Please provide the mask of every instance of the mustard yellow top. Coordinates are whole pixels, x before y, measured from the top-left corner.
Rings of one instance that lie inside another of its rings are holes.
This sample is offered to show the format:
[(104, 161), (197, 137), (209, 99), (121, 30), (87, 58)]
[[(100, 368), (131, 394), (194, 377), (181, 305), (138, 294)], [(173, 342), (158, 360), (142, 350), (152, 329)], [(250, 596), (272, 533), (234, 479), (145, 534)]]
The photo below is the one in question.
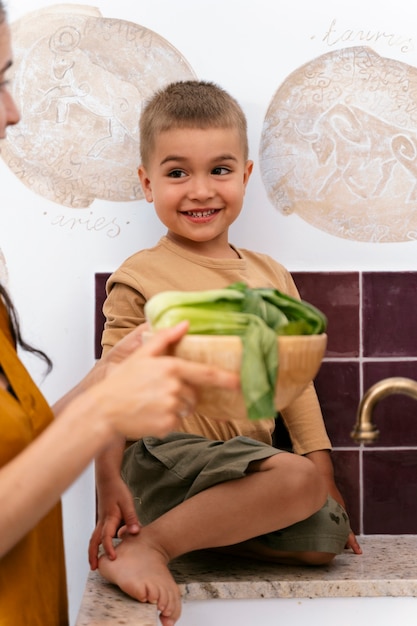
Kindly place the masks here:
[[(68, 626), (66, 582), (62, 530), (61, 506), (59, 502), (21, 541), (0, 560), (0, 626)], [(13, 393), (0, 388), (0, 467), (6, 464), (17, 455), (37, 437), (53, 418), (52, 412), (45, 400), (19, 359), (10, 333), (7, 311), (0, 299), (0, 364), (13, 391)], [(7, 502), (1, 502), (1, 508), (7, 507)], [(26, 479), (22, 475), (22, 483)]]

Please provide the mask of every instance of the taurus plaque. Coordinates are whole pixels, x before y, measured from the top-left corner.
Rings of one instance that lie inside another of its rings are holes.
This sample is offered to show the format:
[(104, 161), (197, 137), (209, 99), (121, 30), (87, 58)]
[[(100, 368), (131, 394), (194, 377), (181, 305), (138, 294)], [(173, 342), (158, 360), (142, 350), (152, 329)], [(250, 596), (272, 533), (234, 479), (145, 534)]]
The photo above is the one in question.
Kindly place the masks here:
[(363, 242), (404, 242), (417, 239), (417, 69), (401, 62), (379, 56), (369, 47), (353, 47), (334, 51), (319, 57), (292, 73), (278, 89), (270, 105), (265, 118), (260, 147), (260, 164), (263, 181), (272, 204), (285, 215), (295, 212), (308, 223), (335, 236)]

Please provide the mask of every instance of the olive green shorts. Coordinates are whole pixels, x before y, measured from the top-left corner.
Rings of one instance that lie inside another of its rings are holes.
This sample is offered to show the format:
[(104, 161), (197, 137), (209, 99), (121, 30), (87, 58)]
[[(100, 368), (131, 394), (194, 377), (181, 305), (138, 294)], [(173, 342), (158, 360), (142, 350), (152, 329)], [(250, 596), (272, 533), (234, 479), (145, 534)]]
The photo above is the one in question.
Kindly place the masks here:
[[(133, 444), (126, 450), (123, 463), (122, 475), (133, 495), (138, 516), (142, 524), (147, 524), (192, 496), (219, 483), (244, 477), (251, 462), (264, 459), (283, 452), (271, 446), (242, 436), (225, 441), (214, 441), (195, 435), (180, 433), (173, 433), (162, 440), (151, 437), (145, 438)], [(345, 511), (333, 498), (329, 497), (325, 505), (315, 514), (303, 521), (257, 538), (261, 542), (271, 548), (281, 551), (308, 551), (327, 552), (338, 554), (343, 551), (350, 530), (348, 517)]]

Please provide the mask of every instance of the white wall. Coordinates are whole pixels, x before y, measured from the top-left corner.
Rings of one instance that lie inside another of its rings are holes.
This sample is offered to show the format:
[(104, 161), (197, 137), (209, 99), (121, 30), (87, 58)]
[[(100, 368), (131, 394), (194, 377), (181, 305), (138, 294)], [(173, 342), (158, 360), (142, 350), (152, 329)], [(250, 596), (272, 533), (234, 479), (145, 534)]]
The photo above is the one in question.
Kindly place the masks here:
[[(363, 44), (356, 34), (359, 30), (369, 33), (370, 44), (379, 54), (417, 66), (417, 46), (414, 5), (407, 0), (380, 4), (375, 12), (373, 4), (357, 0), (351, 2), (295, 0), (285, 3), (272, 0), (142, 0), (134, 4), (129, 0), (97, 0), (93, 3), (105, 17), (129, 20), (153, 30), (177, 48), (188, 61), (199, 78), (218, 82), (238, 99), (247, 114), (249, 124), (251, 157), (257, 161), (263, 119), (275, 90), (289, 74), (313, 58), (340, 47)], [(88, 209), (70, 209), (46, 200), (23, 185), (0, 158), (0, 246), (7, 261), (11, 291), (20, 312), (26, 337), (47, 352), (55, 362), (54, 372), (42, 383), (37, 362), (29, 364), (51, 403), (81, 377), (93, 363), (94, 275), (95, 271), (110, 271), (137, 249), (153, 244), (163, 232), (150, 207), (143, 201), (119, 204), (96, 200)], [(285, 218), (272, 206), (266, 194), (256, 165), (243, 212), (230, 237), (235, 244), (269, 253), (293, 270), (417, 270), (417, 242), (376, 244), (355, 242), (331, 236), (309, 225), (295, 214)], [(93, 481), (91, 468), (64, 496), (65, 528), (72, 620), (75, 616), (87, 573), (87, 542), (94, 523)], [(8, 0), (11, 22), (29, 12), (56, 3), (36, 0)], [(337, 30), (329, 40), (325, 35), (334, 19)], [(402, 52), (398, 41), (412, 39), (407, 52)], [(375, 41), (377, 32), (393, 33), (393, 38), (381, 37)]]

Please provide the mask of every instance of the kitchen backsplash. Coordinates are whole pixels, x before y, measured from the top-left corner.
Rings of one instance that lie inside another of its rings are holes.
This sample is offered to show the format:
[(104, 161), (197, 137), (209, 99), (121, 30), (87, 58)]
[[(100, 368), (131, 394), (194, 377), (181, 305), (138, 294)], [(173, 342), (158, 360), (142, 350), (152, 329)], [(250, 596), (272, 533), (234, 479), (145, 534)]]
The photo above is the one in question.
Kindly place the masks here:
[(359, 446), (350, 437), (360, 399), (365, 391), (375, 382), (388, 377), (399, 376), (417, 379), (417, 272), (294, 272), (293, 275), (302, 297), (322, 310), (328, 316), (328, 350), (315, 382), (329, 435), (333, 444), (333, 456), (337, 482), (345, 498), (354, 532), (365, 534), (416, 534), (417, 527), (417, 402), (403, 395), (393, 395), (381, 400), (374, 408), (373, 417), (380, 434), (376, 442), (368, 446)]
[[(393, 376), (417, 378), (417, 272), (292, 272), (302, 298), (320, 308), (328, 317), (328, 349), (315, 382), (327, 429), (333, 445), (332, 453), (337, 483), (346, 501), (354, 532), (364, 534), (417, 534), (417, 402), (403, 395), (394, 395), (381, 400), (374, 409), (374, 420), (380, 432), (379, 439), (370, 446), (359, 446), (350, 437), (360, 399), (365, 391), (378, 380)], [(101, 351), (100, 340), (103, 324), (102, 305), (104, 298), (104, 285), (109, 273), (98, 273), (95, 277), (96, 301), (95, 357), (99, 358)], [(276, 444), (285, 446), (288, 440), (282, 424), (277, 420)]]

